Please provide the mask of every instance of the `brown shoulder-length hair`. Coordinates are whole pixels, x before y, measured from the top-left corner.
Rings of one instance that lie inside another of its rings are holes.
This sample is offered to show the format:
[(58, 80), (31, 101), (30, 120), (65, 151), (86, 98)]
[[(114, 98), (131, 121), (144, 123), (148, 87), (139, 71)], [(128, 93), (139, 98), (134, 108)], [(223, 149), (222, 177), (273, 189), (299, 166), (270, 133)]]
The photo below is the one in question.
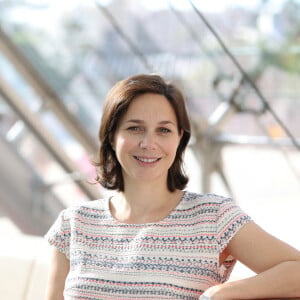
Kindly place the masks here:
[(174, 85), (165, 81), (160, 75), (151, 75), (142, 74), (129, 77), (116, 83), (109, 92), (104, 103), (99, 133), (100, 147), (98, 157), (98, 161), (94, 161), (94, 165), (98, 167), (98, 172), (96, 180), (105, 188), (120, 191), (124, 191), (124, 184), (121, 166), (118, 161), (114, 150), (112, 147), (112, 142), (119, 122), (128, 109), (133, 99), (139, 95), (146, 93), (152, 93), (164, 95), (174, 109), (177, 118), (178, 130), (179, 133), (183, 132), (174, 161), (168, 172), (167, 184), (168, 188), (171, 192), (177, 189), (182, 190), (186, 186), (188, 179), (183, 168), (183, 154), (190, 138), (190, 123), (185, 104), (184, 98), (180, 90)]

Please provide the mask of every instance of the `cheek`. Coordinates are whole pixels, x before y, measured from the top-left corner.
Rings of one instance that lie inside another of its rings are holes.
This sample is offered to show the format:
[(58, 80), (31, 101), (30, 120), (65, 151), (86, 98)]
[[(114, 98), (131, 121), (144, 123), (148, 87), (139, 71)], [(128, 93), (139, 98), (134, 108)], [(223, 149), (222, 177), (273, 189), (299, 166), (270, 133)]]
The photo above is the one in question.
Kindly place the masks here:
[(181, 140), (181, 136), (178, 136), (176, 140), (174, 142), (174, 147), (176, 150), (174, 151), (177, 151), (178, 146), (179, 147)]
[(169, 142), (166, 146), (166, 150), (167, 148), (169, 153), (173, 153), (174, 157), (176, 155), (177, 151), (180, 141), (179, 139), (177, 140), (173, 141), (175, 140)]
[(181, 142), (181, 137), (179, 137), (176, 145), (175, 154), (174, 156), (176, 156), (177, 152)]
[(130, 150), (133, 147), (134, 143), (131, 138), (126, 137), (126, 138), (122, 136), (118, 136), (115, 140), (115, 147), (117, 154), (122, 154), (122, 152), (126, 152)]

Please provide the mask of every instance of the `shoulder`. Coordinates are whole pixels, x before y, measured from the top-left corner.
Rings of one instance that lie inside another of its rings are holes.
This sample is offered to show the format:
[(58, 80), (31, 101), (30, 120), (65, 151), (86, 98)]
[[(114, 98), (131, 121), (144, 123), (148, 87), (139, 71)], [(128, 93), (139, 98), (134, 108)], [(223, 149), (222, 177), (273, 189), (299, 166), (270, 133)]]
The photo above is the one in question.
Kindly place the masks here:
[(104, 214), (107, 209), (106, 210), (107, 204), (107, 199), (100, 199), (91, 201), (82, 204), (71, 206), (67, 208), (64, 209), (61, 213), (63, 219), (66, 220), (74, 219), (89, 218), (95, 218), (102, 214)]
[(223, 196), (211, 193), (202, 194), (193, 192), (185, 191), (184, 198), (186, 202), (202, 204), (203, 205), (209, 205), (220, 206), (224, 204), (225, 203), (235, 203), (233, 199)]
[(184, 209), (196, 211), (200, 213), (208, 213), (212, 216), (215, 215), (215, 218), (219, 218), (220, 216), (228, 213), (234, 211), (239, 211), (241, 210), (239, 206), (234, 199), (227, 197), (211, 193), (203, 194), (196, 193), (185, 191), (184, 198), (182, 205)]

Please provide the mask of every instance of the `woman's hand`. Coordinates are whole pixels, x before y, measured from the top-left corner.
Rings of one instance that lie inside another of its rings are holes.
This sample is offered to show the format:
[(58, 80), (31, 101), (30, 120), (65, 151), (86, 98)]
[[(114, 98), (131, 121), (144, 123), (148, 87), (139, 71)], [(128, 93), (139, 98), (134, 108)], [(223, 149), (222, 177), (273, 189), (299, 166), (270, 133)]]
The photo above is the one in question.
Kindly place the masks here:
[(217, 286), (213, 286), (206, 290), (202, 296), (200, 296), (199, 300), (227, 300), (226, 296), (222, 294), (222, 285), (215, 285)]

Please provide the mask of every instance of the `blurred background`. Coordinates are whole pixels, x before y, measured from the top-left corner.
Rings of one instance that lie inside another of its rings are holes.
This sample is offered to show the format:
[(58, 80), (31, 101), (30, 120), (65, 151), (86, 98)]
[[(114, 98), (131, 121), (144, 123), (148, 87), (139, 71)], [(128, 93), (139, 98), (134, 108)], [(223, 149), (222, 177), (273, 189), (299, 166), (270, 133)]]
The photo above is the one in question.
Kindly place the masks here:
[[(176, 83), (184, 92), (193, 126), (193, 137), (186, 153), (186, 168), (190, 178), (189, 190), (201, 193), (210, 192), (231, 196), (266, 230), (300, 249), (298, 212), (300, 208), (300, 76), (300, 0), (253, 0), (249, 1), (219, 0), (204, 1), (196, 0), (90, 0), (86, 1), (70, 0), (51, 1), (43, 0), (0, 0), (0, 245), (0, 292), (2, 299), (42, 299), (47, 275), (48, 247), (42, 238), (62, 208), (105, 196), (109, 192), (94, 184), (95, 171), (90, 162), (97, 156), (99, 122), (106, 93), (116, 81), (137, 73), (157, 73)], [(239, 265), (232, 275), (232, 279), (250, 275), (250, 271)]]

